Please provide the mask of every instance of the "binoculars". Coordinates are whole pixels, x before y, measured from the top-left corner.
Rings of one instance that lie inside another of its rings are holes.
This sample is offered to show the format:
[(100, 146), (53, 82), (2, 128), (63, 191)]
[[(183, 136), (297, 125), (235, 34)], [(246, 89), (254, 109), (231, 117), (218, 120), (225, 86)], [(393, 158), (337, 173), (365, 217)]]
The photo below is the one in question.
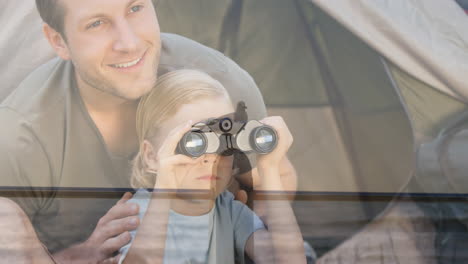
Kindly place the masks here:
[(215, 153), (223, 155), (231, 155), (238, 151), (246, 153), (253, 152), (260, 154), (266, 154), (274, 150), (277, 144), (278, 138), (275, 129), (256, 120), (247, 121), (247, 116), (245, 104), (241, 101), (237, 107), (236, 112), (217, 118), (213, 118), (194, 124), (189, 132), (185, 133), (181, 140), (179, 141), (176, 152), (191, 157), (198, 157), (207, 153)]

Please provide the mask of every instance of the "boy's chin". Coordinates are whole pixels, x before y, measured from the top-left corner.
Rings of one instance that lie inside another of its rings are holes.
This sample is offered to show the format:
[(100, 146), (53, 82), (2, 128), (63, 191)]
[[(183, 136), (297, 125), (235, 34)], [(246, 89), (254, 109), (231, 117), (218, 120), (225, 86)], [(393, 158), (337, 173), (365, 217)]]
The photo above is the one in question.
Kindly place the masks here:
[(205, 200), (212, 200), (216, 198), (220, 193), (213, 188), (211, 189), (207, 189), (187, 190), (181, 190), (177, 191), (177, 197), (180, 199), (188, 200), (192, 200), (194, 202), (198, 202), (196, 201), (202, 202)]

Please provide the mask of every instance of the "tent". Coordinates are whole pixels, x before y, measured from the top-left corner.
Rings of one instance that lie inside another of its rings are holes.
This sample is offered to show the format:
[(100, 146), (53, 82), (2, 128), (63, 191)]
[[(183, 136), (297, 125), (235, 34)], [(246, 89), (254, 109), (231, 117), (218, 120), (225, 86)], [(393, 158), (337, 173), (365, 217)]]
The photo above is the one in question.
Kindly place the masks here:
[[(315, 238), (310, 242), (319, 250), (337, 244), (383, 211), (393, 194), (399, 192), (439, 194), (447, 195), (465, 193), (468, 186), (464, 181), (448, 185), (443, 175), (437, 173), (430, 178), (415, 172), (419, 146), (433, 139), (466, 109), (468, 91), (465, 86), (468, 67), (468, 32), (465, 27), (468, 18), (456, 1), (420, 1), (416, 0), (388, 1), (299, 0), (295, 1), (216, 1), (166, 1), (160, 0), (157, 9), (162, 29), (187, 36), (223, 52), (237, 62), (254, 76), (264, 96), (270, 114), (284, 115), (295, 136), (295, 143), (289, 155), (299, 174), (299, 200), (296, 204), (302, 230), (305, 236)], [(328, 201), (316, 202), (316, 192), (327, 192)], [(374, 199), (365, 200), (368, 195), (381, 198), (380, 203)], [(353, 198), (340, 196), (352, 193)], [(313, 217), (314, 212), (319, 214), (321, 218)]]
[[(289, 156), (299, 175), (299, 192), (295, 203), (296, 213), (305, 238), (321, 253), (331, 249), (363, 227), (382, 212), (397, 193), (405, 192), (457, 194), (465, 193), (468, 185), (456, 184), (457, 189), (438, 184), (439, 176), (429, 179), (414, 173), (418, 146), (434, 140), (444, 127), (466, 110), (468, 94), (466, 73), (468, 69), (468, 17), (455, 1), (421, 0), (249, 0), (155, 0), (162, 31), (180, 34), (219, 50), (236, 61), (254, 77), (263, 94), (270, 114), (283, 116), (296, 139)], [(0, 20), (6, 27), (0, 34), (1, 60), (8, 63), (1, 66), (0, 75), (3, 85), (0, 91), (0, 98), (4, 98), (32, 69), (54, 55), (41, 35), (40, 22), (32, 0), (17, 1), (9, 0), (0, 2)], [(408, 183), (416, 179), (419, 189), (408, 189)], [(466, 1), (457, 1), (463, 6)]]

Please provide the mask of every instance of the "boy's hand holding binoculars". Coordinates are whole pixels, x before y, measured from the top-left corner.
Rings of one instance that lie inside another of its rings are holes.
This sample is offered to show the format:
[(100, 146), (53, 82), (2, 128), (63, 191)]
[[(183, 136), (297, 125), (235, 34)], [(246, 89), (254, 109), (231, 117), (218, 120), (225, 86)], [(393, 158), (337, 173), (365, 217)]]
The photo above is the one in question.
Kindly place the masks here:
[(196, 158), (189, 157), (185, 155), (175, 153), (175, 150), (181, 137), (192, 128), (192, 120), (176, 127), (170, 131), (165, 140), (163, 140), (161, 146), (157, 152), (156, 156), (154, 158), (154, 169), (157, 173), (154, 189), (176, 190), (179, 187), (175, 176), (177, 167), (199, 162), (200, 157)]
[(196, 163), (206, 153), (216, 153), (220, 155), (232, 155), (236, 150), (248, 153), (257, 153), (257, 165), (258, 175), (254, 175), (254, 190), (283, 190), (280, 178), (280, 165), (293, 141), (293, 137), (283, 119), (279, 116), (267, 117), (260, 121), (239, 122), (230, 115), (222, 117), (208, 120), (192, 125), (191, 121), (181, 125), (170, 131), (154, 158), (153, 168), (157, 171), (155, 189), (177, 189), (177, 183), (175, 177), (177, 167)]
[(273, 128), (274, 128), (277, 134), (277, 145), (271, 152), (257, 155), (257, 161), (258, 179), (255, 178), (254, 189), (260, 191), (280, 191), (284, 190), (280, 176), (280, 167), (281, 161), (285, 158), (288, 151), (293, 142), (293, 137), (282, 117), (278, 116), (273, 116), (262, 119), (260, 122)]
[(276, 146), (270, 153), (258, 155), (257, 162), (257, 167), (267, 167), (271, 168), (274, 167), (278, 169), (280, 162), (285, 156), (293, 142), (293, 138), (287, 126), (282, 117), (278, 116), (270, 116), (272, 117), (267, 117), (261, 120), (260, 122), (266, 125), (268, 125), (274, 128), (277, 134), (278, 138), (278, 142)]

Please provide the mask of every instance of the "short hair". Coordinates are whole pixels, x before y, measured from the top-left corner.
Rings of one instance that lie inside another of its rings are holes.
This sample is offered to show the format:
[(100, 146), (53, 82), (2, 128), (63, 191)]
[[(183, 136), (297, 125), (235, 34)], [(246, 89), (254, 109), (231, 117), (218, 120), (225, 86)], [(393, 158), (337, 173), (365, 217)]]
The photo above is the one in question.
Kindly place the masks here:
[(62, 37), (65, 37), (64, 24), (66, 9), (62, 2), (61, 4), (59, 0), (36, 0), (36, 6), (40, 16), (44, 22), (56, 31), (62, 35)]
[(134, 160), (131, 182), (132, 187), (137, 188), (153, 188), (155, 181), (155, 176), (146, 172), (146, 165), (142, 156), (142, 148), (144, 140), (148, 140), (154, 144), (152, 140), (157, 134), (160, 128), (161, 123), (174, 116), (183, 105), (193, 102), (199, 99), (206, 98), (224, 97), (230, 104), (230, 99), (228, 93), (221, 83), (207, 74), (197, 70), (182, 69), (170, 72), (159, 77), (155, 87), (149, 93), (142, 97), (139, 103), (136, 118), (136, 125), (140, 146), (140, 150)]

